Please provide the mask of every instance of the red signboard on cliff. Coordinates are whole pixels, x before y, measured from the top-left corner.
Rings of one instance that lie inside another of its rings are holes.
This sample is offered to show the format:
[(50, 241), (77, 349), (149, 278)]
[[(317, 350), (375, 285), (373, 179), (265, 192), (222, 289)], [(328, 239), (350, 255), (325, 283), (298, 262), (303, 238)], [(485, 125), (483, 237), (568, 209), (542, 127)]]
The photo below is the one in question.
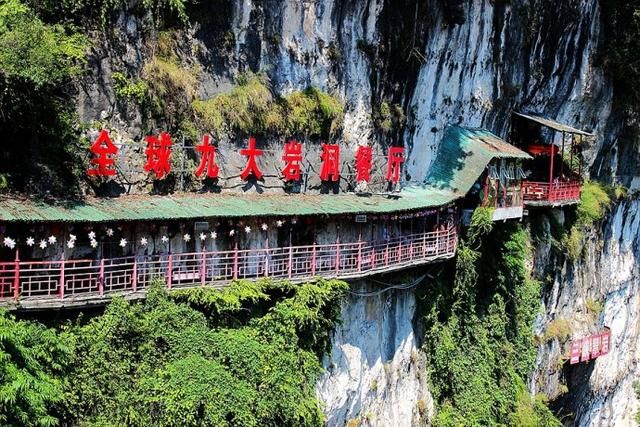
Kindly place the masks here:
[(570, 364), (575, 364), (592, 360), (604, 355), (608, 354), (610, 348), (611, 330), (607, 328), (599, 333), (571, 341), (570, 360)]

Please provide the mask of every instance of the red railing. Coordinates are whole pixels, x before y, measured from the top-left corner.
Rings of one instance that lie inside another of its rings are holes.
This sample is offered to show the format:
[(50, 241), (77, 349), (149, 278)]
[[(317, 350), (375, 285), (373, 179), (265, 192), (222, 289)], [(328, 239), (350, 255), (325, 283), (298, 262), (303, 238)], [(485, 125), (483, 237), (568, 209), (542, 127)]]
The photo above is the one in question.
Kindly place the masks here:
[(337, 278), (353, 278), (430, 262), (438, 259), (449, 258), (455, 254), (458, 239), (456, 226), (451, 222), (445, 230), (396, 237), (382, 242), (359, 242), (257, 249), (140, 256), (95, 260), (19, 261), (0, 263), (0, 301), (48, 300), (59, 301), (76, 297), (99, 298), (112, 294), (142, 291), (155, 279), (163, 280), (167, 288), (174, 288), (213, 285), (223, 285), (235, 279), (256, 279), (264, 277), (302, 281), (316, 277)]
[(575, 201), (580, 199), (581, 183), (578, 181), (567, 181), (550, 183), (548, 182), (543, 182), (523, 181), (522, 185), (525, 202), (530, 201), (547, 201), (552, 202)]

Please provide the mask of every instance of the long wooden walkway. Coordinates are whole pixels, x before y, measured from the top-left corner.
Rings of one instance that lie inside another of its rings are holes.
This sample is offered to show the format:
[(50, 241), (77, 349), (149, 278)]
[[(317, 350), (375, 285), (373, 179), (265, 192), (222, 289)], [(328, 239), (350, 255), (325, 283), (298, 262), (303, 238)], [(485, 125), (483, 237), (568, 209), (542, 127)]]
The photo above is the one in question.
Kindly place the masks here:
[(261, 278), (286, 279), (296, 282), (311, 280), (316, 277), (350, 279), (397, 270), (453, 257), (458, 243), (457, 227), (452, 223), (442, 230), (417, 234), (402, 235), (385, 241), (368, 242), (364, 241), (317, 245), (281, 247), (277, 248), (203, 252), (115, 258), (95, 260), (20, 261), (0, 263), (0, 304), (9, 308), (40, 309), (86, 306), (104, 303), (116, 294), (130, 298), (143, 298), (145, 290), (153, 280), (161, 279), (169, 289), (203, 286), (223, 286), (236, 279), (257, 279)]

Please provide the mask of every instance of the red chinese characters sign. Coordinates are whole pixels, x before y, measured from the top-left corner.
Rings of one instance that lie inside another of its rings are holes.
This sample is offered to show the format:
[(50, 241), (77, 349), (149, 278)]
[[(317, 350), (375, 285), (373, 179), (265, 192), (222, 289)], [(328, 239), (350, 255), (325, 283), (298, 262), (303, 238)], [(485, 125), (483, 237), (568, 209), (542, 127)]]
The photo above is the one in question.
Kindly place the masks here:
[(302, 148), (302, 144), (294, 140), (293, 140), (285, 144), (284, 153), (282, 159), (285, 163), (282, 173), (286, 181), (299, 181), (301, 177)]
[(372, 166), (372, 147), (360, 145), (358, 148), (356, 155), (356, 181), (361, 182), (363, 181), (368, 183), (370, 180), (370, 174)]
[(102, 130), (95, 142), (91, 145), (90, 150), (94, 157), (90, 160), (93, 167), (87, 170), (87, 174), (90, 176), (96, 176), (107, 177), (115, 175), (115, 161), (114, 157), (118, 151), (117, 147), (112, 143), (107, 130)]
[(218, 179), (219, 169), (215, 162), (216, 146), (212, 144), (210, 135), (204, 135), (203, 138), (202, 144), (197, 146), (196, 149), (201, 155), (201, 160), (198, 168), (195, 172), (196, 177), (201, 177), (206, 170), (206, 177), (212, 179)]
[(340, 151), (338, 145), (330, 144), (322, 144), (322, 152), (321, 156), (322, 164), (320, 174), (321, 181), (331, 181), (335, 182), (339, 180), (339, 171)]
[(171, 169), (170, 162), (172, 140), (170, 134), (162, 132), (159, 137), (153, 136), (146, 136), (147, 148), (145, 151), (147, 157), (147, 161), (144, 166), (144, 170), (155, 174), (157, 179), (161, 179), (170, 173)]
[[(146, 160), (144, 171), (153, 173), (155, 179), (163, 179), (171, 173), (172, 140), (170, 133), (162, 132), (158, 136), (150, 135), (145, 138), (147, 146), (145, 150)], [(115, 159), (118, 149), (112, 142), (107, 130), (102, 130), (90, 149), (92, 154), (91, 167), (86, 171), (89, 176), (111, 177), (116, 174)], [(199, 163), (193, 174), (199, 178), (219, 179), (220, 169), (218, 157), (218, 147), (214, 144), (210, 135), (206, 134), (199, 145), (192, 147), (199, 155)], [(297, 182), (303, 178), (303, 144), (296, 140), (289, 140), (283, 145), (282, 154), (283, 167), (279, 171), (285, 182)], [(340, 180), (340, 146), (336, 144), (323, 144), (320, 159), (321, 163), (319, 174), (321, 180), (327, 182), (336, 182)], [(246, 164), (239, 177), (246, 182), (251, 176), (260, 181), (265, 176), (260, 168), (260, 159), (263, 155), (263, 150), (257, 148), (256, 138), (250, 137), (246, 148), (239, 149), (239, 154), (246, 157)], [(360, 145), (355, 155), (355, 182), (371, 182), (374, 156), (372, 146)], [(389, 147), (385, 179), (389, 182), (396, 184), (400, 181), (404, 160), (404, 147)], [(184, 144), (178, 147), (185, 149)], [(178, 173), (185, 173), (182, 169)]]
[(400, 175), (402, 164), (404, 161), (404, 147), (389, 147), (387, 169), (385, 179), (390, 182), (396, 184), (400, 181)]
[(592, 360), (609, 353), (610, 345), (611, 331), (607, 329), (599, 333), (586, 337), (578, 339), (572, 341), (570, 352), (570, 364), (575, 364)]
[(262, 179), (263, 175), (259, 168), (257, 164), (256, 158), (262, 155), (262, 150), (256, 148), (256, 141), (254, 137), (249, 137), (249, 147), (245, 149), (240, 150), (240, 154), (247, 157), (247, 164), (245, 168), (240, 175), (241, 179), (246, 181), (251, 174), (258, 180)]

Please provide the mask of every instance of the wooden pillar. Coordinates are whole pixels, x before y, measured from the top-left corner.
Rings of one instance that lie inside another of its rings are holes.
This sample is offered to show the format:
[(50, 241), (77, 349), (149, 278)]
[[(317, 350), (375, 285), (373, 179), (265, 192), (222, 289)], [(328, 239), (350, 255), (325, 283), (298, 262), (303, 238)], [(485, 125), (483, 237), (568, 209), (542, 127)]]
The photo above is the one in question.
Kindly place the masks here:
[(314, 241), (312, 249), (312, 254), (311, 269), (312, 277), (315, 277), (316, 269), (316, 243), (314, 238)]
[(336, 247), (335, 266), (335, 270), (336, 278), (339, 274), (340, 264), (340, 243), (339, 234), (336, 239)]

